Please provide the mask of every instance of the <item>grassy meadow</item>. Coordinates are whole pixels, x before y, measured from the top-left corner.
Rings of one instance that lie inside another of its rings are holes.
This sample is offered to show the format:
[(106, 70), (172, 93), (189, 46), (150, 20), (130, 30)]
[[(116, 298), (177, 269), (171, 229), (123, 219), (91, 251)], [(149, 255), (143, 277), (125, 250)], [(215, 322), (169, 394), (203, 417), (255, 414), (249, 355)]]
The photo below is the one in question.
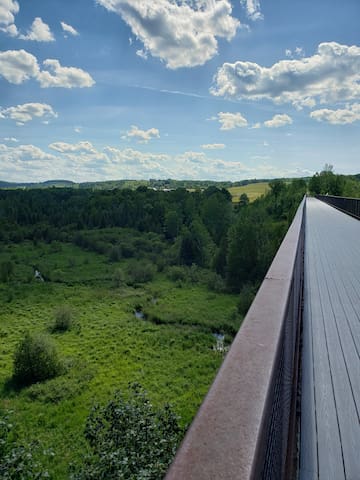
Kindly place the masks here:
[[(11, 412), (11, 421), (15, 425), (13, 436), (18, 444), (35, 442), (34, 457), (49, 471), (51, 478), (59, 480), (69, 478), (69, 465), (80, 463), (87, 448), (83, 433), (86, 419), (95, 402), (106, 403), (116, 390), (125, 390), (129, 382), (138, 382), (147, 390), (152, 403), (159, 405), (169, 402), (180, 416), (182, 425), (190, 423), (210, 385), (223, 359), (223, 353), (213, 350), (216, 340), (213, 334), (219, 332), (226, 333), (225, 340), (229, 344), (241, 321), (236, 308), (238, 296), (209, 290), (205, 283), (181, 278), (171, 279), (166, 270), (156, 269), (151, 280), (144, 282), (125, 282), (119, 272), (131, 271), (131, 258), (109, 259), (108, 255), (87, 250), (70, 243), (53, 242), (47, 243), (26, 241), (18, 244), (2, 244), (0, 248), (0, 261), (10, 260), (14, 266), (11, 279), (0, 284), (0, 407)], [(26, 331), (45, 333), (53, 338), (65, 366), (65, 373), (53, 379), (16, 390), (11, 381), (14, 350)], [(69, 331), (53, 333), (54, 312), (61, 306), (70, 306), (75, 324)], [(38, 268), (45, 278), (44, 282), (34, 279), (34, 268)], [(136, 318), (134, 310), (142, 311), (143, 318)]]
[(241, 195), (245, 193), (248, 197), (250, 202), (251, 202), (270, 191), (269, 182), (260, 182), (258, 183), (253, 183), (241, 186), (232, 187), (228, 188), (229, 191), (232, 196), (233, 203), (238, 203)]

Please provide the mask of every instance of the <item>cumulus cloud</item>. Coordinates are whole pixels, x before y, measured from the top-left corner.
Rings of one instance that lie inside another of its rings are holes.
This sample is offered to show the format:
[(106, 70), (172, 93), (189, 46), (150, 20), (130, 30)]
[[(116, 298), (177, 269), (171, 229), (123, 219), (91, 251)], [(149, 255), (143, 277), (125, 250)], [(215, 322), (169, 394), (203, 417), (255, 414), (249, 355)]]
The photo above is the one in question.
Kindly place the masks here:
[(70, 67), (65, 67), (61, 66), (58, 60), (52, 59), (45, 60), (43, 64), (49, 70), (41, 70), (35, 56), (22, 49), (20, 50), (11, 50), (0, 52), (0, 76), (3, 76), (8, 82), (19, 85), (32, 78), (38, 80), (42, 88), (49, 87), (55, 87), (72, 88), (77, 87), (81, 88), (86, 87), (90, 87), (96, 83), (89, 74), (80, 68)]
[(11, 0), (0, 0), (0, 30), (12, 36), (17, 36), (18, 32), (15, 24), (14, 23), (15, 19), (15, 15), (19, 12), (19, 5), (17, 1)]
[(11, 0), (0, 0), (0, 24), (7, 25), (14, 23), (14, 19), (15, 15), (19, 12), (19, 5), (17, 1)]
[(328, 109), (321, 109), (310, 112), (310, 117), (320, 122), (326, 122), (332, 124), (339, 124), (343, 125), (352, 123), (356, 121), (360, 120), (360, 106), (359, 102), (354, 104), (347, 107), (348, 108), (334, 110)]
[(97, 3), (109, 10), (121, 16), (131, 29), (134, 36), (144, 44), (144, 52), (148, 52), (154, 57), (159, 58), (166, 63), (166, 66), (172, 69), (202, 65), (215, 56), (218, 50), (218, 43), (217, 38), (224, 38), (230, 41), (235, 35), (240, 22), (232, 16), (232, 8), (230, 0), (185, 0), (181, 1), (165, 0), (97, 0)]
[(21, 49), (22, 50), (11, 50), (0, 52), (0, 75), (4, 77), (9, 82), (15, 84), (20, 84), (31, 78), (36, 78), (39, 73), (39, 68), (37, 60), (35, 56)]
[(53, 35), (48, 25), (42, 21), (41, 17), (36, 17), (33, 22), (29, 30), (26, 35), (19, 35), (19, 38), (23, 40), (29, 40), (41, 42), (49, 42), (55, 40)]
[(263, 67), (255, 63), (239, 61), (235, 63), (224, 63), (217, 72), (214, 78), (214, 85), (210, 90), (213, 95), (236, 99), (246, 99), (256, 100), (267, 99), (277, 103), (289, 102), (299, 108), (306, 107), (313, 107), (318, 103), (322, 104), (343, 101), (350, 101), (360, 98), (360, 47), (354, 46), (341, 45), (335, 42), (319, 44), (316, 55), (294, 60), (283, 60), (269, 67)]
[(19, 5), (17, 1), (11, 0), (0, 0), (0, 31), (2, 31), (13, 37), (17, 37), (23, 40), (28, 40), (42, 42), (49, 42), (55, 40), (53, 35), (49, 27), (40, 17), (36, 17), (28, 31), (27, 34), (20, 34), (15, 24), (15, 16), (19, 11)]
[(212, 144), (205, 144), (201, 145), (202, 150), (203, 149), (210, 150), (214, 150), (223, 149), (225, 148), (225, 144), (221, 143), (214, 143)]
[(293, 123), (292, 119), (289, 115), (285, 114), (277, 114), (270, 120), (264, 122), (264, 126), (268, 128), (277, 128), (285, 126)]
[(20, 105), (14, 106), (3, 109), (0, 108), (0, 118), (9, 118), (21, 124), (23, 124), (34, 119), (36, 117), (52, 118), (56, 118), (57, 114), (50, 105), (41, 103), (27, 103)]
[(219, 112), (217, 116), (217, 119), (221, 125), (220, 130), (230, 130), (239, 127), (246, 127), (248, 124), (247, 120), (243, 117), (241, 113)]
[(38, 79), (40, 83), (41, 87), (55, 87), (72, 88), (76, 87), (81, 88), (93, 86), (95, 82), (90, 75), (90, 74), (79, 68), (73, 67), (63, 67), (57, 59), (46, 59), (43, 63), (50, 71), (43, 70), (38, 75)]
[(188, 151), (174, 155), (158, 153), (141, 152), (131, 148), (120, 149), (108, 146), (99, 151), (91, 142), (81, 142), (72, 144), (59, 141), (49, 145), (53, 153), (48, 153), (33, 145), (20, 145), (10, 146), (0, 143), (0, 177), (9, 181), (31, 181), (48, 180), (52, 178), (66, 178), (76, 181), (103, 180), (117, 178), (130, 178), (139, 179), (154, 178), (211, 179), (215, 180), (250, 178), (261, 176), (262, 178), (304, 176), (304, 172), (293, 168), (285, 170), (266, 164), (249, 167), (238, 161), (226, 161), (220, 158), (210, 158), (204, 152)]
[(129, 131), (127, 131), (125, 136), (121, 137), (125, 139), (128, 138), (133, 138), (137, 140), (138, 142), (143, 143), (148, 143), (151, 139), (156, 138), (160, 138), (160, 134), (158, 129), (156, 128), (151, 128), (147, 130), (143, 130), (139, 129), (136, 125), (132, 125)]
[(263, 19), (263, 16), (261, 12), (260, 5), (260, 1), (258, 0), (240, 0), (240, 4), (246, 9), (247, 15), (250, 19), (254, 21)]
[(69, 33), (70, 35), (77, 36), (79, 35), (78, 31), (75, 28), (68, 24), (62, 21), (60, 23), (62, 28), (65, 33)]

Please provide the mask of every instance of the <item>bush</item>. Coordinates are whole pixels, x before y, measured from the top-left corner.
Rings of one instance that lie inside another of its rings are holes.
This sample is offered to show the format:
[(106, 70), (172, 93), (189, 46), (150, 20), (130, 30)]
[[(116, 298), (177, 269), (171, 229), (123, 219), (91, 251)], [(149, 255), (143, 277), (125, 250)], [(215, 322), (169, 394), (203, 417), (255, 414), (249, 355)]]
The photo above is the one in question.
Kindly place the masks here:
[(57, 331), (62, 332), (69, 330), (70, 330), (73, 325), (73, 313), (70, 307), (68, 306), (60, 306), (62, 307), (58, 307), (54, 314), (54, 324), (52, 328), (53, 331)]
[(37, 382), (46, 380), (54, 377), (62, 373), (63, 367), (59, 359), (55, 345), (49, 337), (41, 334), (34, 334), (26, 333), (25, 337), (18, 345), (14, 354), (13, 375), (14, 381), (20, 386), (25, 386)]
[(218, 274), (214, 272), (208, 272), (206, 276), (206, 284), (209, 289), (215, 292), (219, 293), (223, 293), (226, 289), (226, 287), (224, 279)]
[(172, 281), (176, 282), (178, 281), (182, 281), (182, 282), (186, 281), (188, 275), (186, 270), (185, 267), (175, 266), (169, 266), (167, 270), (167, 278)]
[(114, 286), (120, 288), (118, 287), (122, 287), (125, 283), (125, 276), (124, 272), (121, 268), (117, 268), (114, 272), (113, 274), (113, 278)]
[(129, 385), (129, 394), (126, 399), (120, 392), (105, 407), (95, 406), (88, 417), (85, 432), (85, 436), (90, 445), (92, 453), (85, 460), (84, 464), (73, 477), (78, 480), (101, 479), (155, 480), (163, 478), (172, 459), (183, 433), (178, 424), (178, 419), (167, 404), (161, 409), (156, 409), (150, 402), (142, 388), (137, 384)]
[(128, 280), (127, 283), (133, 285), (139, 283), (143, 283), (150, 282), (154, 278), (156, 271), (156, 267), (152, 263), (145, 261), (138, 260), (130, 263), (127, 269)]

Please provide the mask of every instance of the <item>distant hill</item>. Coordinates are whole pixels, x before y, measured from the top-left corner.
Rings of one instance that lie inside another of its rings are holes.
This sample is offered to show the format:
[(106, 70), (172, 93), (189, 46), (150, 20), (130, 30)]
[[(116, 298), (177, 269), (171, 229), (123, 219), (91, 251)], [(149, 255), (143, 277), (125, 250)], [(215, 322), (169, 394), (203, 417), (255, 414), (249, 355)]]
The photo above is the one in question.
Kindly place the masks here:
[(73, 187), (77, 184), (68, 180), (50, 180), (43, 182), (8, 182), (0, 180), (0, 188), (12, 188), (10, 189), (19, 188), (39, 188), (60, 187), (60, 188), (67, 187)]

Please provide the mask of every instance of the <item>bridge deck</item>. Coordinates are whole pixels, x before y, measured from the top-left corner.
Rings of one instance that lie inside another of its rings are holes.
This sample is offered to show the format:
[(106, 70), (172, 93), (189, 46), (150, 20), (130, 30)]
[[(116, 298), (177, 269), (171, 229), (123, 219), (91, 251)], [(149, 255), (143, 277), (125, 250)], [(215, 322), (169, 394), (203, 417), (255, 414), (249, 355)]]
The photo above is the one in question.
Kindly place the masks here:
[(324, 479), (329, 480), (360, 480), (360, 425), (359, 421), (360, 399), (360, 221), (344, 214), (316, 199), (307, 199), (305, 250), (304, 311), (301, 412), (300, 480)]

